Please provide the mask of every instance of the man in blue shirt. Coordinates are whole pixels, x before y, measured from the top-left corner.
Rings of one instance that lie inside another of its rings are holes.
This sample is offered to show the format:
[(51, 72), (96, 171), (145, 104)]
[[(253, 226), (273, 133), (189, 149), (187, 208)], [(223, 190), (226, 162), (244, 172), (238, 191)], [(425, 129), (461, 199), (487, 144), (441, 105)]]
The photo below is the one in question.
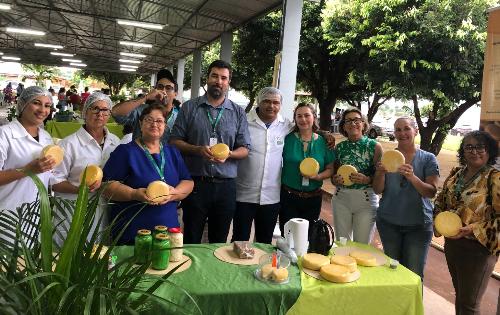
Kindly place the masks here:
[[(207, 94), (188, 101), (183, 104), (176, 121), (169, 141), (179, 148), (195, 183), (194, 191), (183, 201), (184, 243), (200, 243), (206, 221), (210, 221), (208, 234), (209, 242), (216, 242), (225, 243), (236, 206), (236, 190), (235, 179), (237, 175), (238, 161), (247, 157), (250, 144), (250, 139), (246, 114), (242, 108), (227, 98), (232, 70), (230, 64), (221, 60), (216, 60), (209, 66), (207, 81)], [(209, 148), (217, 143), (223, 143), (229, 146), (230, 152), (228, 158), (221, 160), (214, 157)]]
[(140, 131), (139, 118), (142, 112), (149, 104), (156, 103), (164, 104), (165, 108), (164, 113), (166, 123), (166, 127), (162, 140), (162, 142), (167, 144), (175, 121), (178, 114), (178, 110), (174, 105), (175, 96), (177, 96), (178, 86), (170, 71), (166, 69), (162, 69), (157, 74), (157, 81), (154, 89), (144, 96), (117, 104), (112, 108), (112, 114), (116, 122), (125, 125), (129, 125), (133, 126), (133, 139), (140, 135)]

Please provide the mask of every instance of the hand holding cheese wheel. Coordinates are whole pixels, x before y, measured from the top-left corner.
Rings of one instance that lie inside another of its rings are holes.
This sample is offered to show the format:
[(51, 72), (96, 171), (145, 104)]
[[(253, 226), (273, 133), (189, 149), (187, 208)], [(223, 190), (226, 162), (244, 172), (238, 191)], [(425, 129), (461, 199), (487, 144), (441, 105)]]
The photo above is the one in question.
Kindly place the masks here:
[(149, 198), (154, 202), (161, 202), (166, 199), (169, 195), (170, 191), (170, 189), (169, 185), (162, 181), (154, 181), (149, 184), (146, 190), (146, 193)]
[(348, 272), (353, 272), (357, 270), (357, 265), (356, 260), (352, 257), (344, 255), (335, 255), (331, 257), (331, 264), (340, 265), (345, 267), (350, 271)]
[(317, 160), (309, 157), (310, 158), (305, 158), (300, 164), (299, 166), (300, 172), (303, 176), (310, 177), (316, 176), (319, 172), (320, 166)]
[(377, 261), (375, 256), (369, 253), (360, 251), (352, 251), (349, 255), (355, 259), (358, 265), (370, 267), (377, 266)]
[(318, 270), (322, 267), (320, 266), (326, 265), (330, 263), (330, 259), (326, 256), (320, 254), (314, 253), (307, 253), (303, 255), (302, 260), (302, 266), (305, 268), (313, 270)]
[(339, 167), (337, 171), (337, 174), (342, 176), (343, 180), (345, 186), (350, 186), (354, 184), (350, 179), (349, 176), (354, 173), (357, 173), (356, 167), (349, 165), (346, 164)]
[(103, 174), (102, 170), (99, 166), (91, 164), (92, 165), (89, 165), (81, 172), (80, 177), (80, 182), (82, 181), (83, 175), (86, 169), (86, 174), (85, 185), (90, 186), (98, 181), (102, 180), (103, 176)]
[(436, 227), (437, 232), (446, 237), (450, 237), (458, 234), (460, 229), (462, 226), (462, 222), (460, 217), (456, 213), (449, 211), (440, 212), (436, 217), (434, 221), (435, 229)]
[(345, 283), (353, 281), (357, 279), (358, 275), (355, 273), (350, 272), (348, 268), (344, 266), (333, 264), (329, 264), (321, 267), (320, 271), (320, 275), (326, 280), (332, 282), (341, 283)]
[(405, 165), (405, 160), (404, 156), (400, 151), (396, 150), (389, 150), (384, 152), (381, 158), (381, 162), (387, 171), (392, 173), (397, 171), (404, 163)]
[(215, 158), (220, 160), (224, 160), (228, 158), (230, 151), (229, 147), (225, 144), (223, 143), (219, 143), (209, 148)]
[(53, 145), (48, 145), (43, 148), (40, 155), (41, 158), (48, 157), (50, 157), (49, 156), (55, 160), (55, 166), (59, 165), (62, 161), (64, 156), (64, 151), (60, 146), (51, 144)]

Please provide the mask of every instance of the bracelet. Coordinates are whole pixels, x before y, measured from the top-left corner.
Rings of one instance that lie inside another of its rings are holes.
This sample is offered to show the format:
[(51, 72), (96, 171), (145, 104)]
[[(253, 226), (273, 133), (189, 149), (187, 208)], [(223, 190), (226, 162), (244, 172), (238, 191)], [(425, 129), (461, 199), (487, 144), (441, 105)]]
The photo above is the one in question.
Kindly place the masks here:
[(24, 168), (16, 168), (15, 171), (22, 173), (24, 176), (26, 174)]

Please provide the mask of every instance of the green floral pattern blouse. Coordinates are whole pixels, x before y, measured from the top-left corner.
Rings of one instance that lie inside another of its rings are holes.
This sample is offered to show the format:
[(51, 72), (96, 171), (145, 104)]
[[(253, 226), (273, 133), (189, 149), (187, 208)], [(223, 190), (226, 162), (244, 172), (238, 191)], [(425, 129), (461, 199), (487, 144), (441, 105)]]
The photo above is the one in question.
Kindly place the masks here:
[[(339, 167), (342, 165), (351, 165), (355, 167), (359, 173), (361, 173), (367, 176), (373, 176), (375, 172), (375, 166), (373, 162), (375, 151), (376, 141), (365, 136), (364, 136), (359, 140), (355, 142), (347, 140), (340, 142), (335, 149), (335, 160)], [(364, 189), (370, 185), (364, 184), (354, 184), (348, 187), (351, 189)]]

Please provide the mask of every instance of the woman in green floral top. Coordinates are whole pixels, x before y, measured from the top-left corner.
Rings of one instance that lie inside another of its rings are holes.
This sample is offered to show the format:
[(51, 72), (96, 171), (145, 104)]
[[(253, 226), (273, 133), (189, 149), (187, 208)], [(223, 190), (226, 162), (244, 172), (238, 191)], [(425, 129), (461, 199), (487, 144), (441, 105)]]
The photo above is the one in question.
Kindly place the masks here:
[(464, 137), (459, 148), (459, 161), (461, 165), (451, 171), (435, 201), (434, 216), (443, 211), (451, 211), (457, 213), (461, 218), (463, 226), (457, 235), (445, 238), (444, 250), (449, 270), (456, 293), (455, 308), (457, 314), (479, 314), (480, 302), (500, 253), (499, 237), (500, 227), (500, 172), (492, 167), (498, 154), (498, 143), (488, 133), (481, 131), (473, 131)]
[(373, 191), (371, 184), (375, 171), (375, 166), (380, 159), (382, 152), (382, 148), (380, 144), (365, 135), (369, 125), (366, 119), (356, 107), (344, 111), (339, 126), (340, 132), (348, 138), (335, 147), (335, 168), (345, 165), (350, 165), (356, 167), (357, 173), (351, 174), (350, 179), (354, 184), (350, 186), (345, 186), (342, 177), (338, 175), (332, 175), (332, 182), (337, 188), (336, 192), (332, 199), (335, 235), (337, 239), (343, 237), (356, 242), (369, 243), (372, 237), (378, 205), (378, 197)]

